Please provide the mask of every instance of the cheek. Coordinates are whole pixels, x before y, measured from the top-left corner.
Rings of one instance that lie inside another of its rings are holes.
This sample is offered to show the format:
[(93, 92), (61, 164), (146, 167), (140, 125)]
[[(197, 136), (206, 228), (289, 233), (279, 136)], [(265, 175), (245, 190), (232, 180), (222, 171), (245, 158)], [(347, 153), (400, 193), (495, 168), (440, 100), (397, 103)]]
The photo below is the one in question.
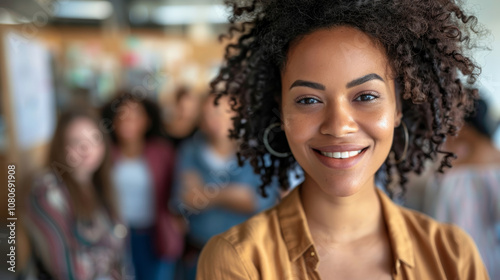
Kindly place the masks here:
[(204, 121), (204, 126), (207, 130), (212, 132), (217, 130), (222, 125), (219, 119), (215, 116), (210, 116), (209, 118), (205, 118)]
[(146, 122), (142, 120), (136, 119), (129, 119), (125, 120), (121, 120), (118, 124), (116, 128), (118, 133), (132, 134), (137, 135), (135, 134), (140, 134), (144, 131), (145, 131)]
[(66, 159), (66, 164), (72, 167), (74, 167), (80, 163), (81, 161), (81, 157), (74, 147), (67, 147), (66, 150), (66, 154), (65, 161)]
[(127, 130), (127, 123), (123, 120), (118, 120), (120, 121), (116, 121), (115, 126), (116, 132), (118, 133), (122, 133)]
[(365, 122), (365, 128), (375, 141), (376, 141), (380, 144), (378, 145), (389, 146), (388, 151), (392, 145), (394, 129), (394, 118), (395, 120), (394, 114), (390, 113), (386, 113), (382, 114), (375, 118), (370, 118), (375, 121)]
[(392, 117), (387, 114), (385, 115), (383, 115), (376, 119), (377, 120), (375, 124), (374, 123), (374, 127), (381, 132), (386, 133), (393, 130), (394, 122)]
[(302, 115), (296, 114), (288, 114), (284, 113), (283, 120), (283, 127), (291, 149), (294, 150), (296, 146), (301, 145), (305, 143), (315, 135), (317, 128), (317, 123), (312, 116), (306, 117)]
[(104, 144), (97, 144), (92, 147), (92, 150), (89, 157), (89, 164), (91, 164), (93, 168), (98, 168), (100, 165), (104, 157), (105, 153), (105, 148)]

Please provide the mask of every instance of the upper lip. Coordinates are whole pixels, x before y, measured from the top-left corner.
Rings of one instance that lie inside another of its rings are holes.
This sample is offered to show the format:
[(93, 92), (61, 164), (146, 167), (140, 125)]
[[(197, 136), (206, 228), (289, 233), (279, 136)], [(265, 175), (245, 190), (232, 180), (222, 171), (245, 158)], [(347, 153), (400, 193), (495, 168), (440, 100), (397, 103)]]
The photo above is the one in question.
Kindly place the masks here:
[(350, 144), (348, 145), (336, 145), (317, 147), (313, 147), (311, 148), (322, 152), (340, 152), (357, 151), (361, 150), (369, 146), (360, 145)]

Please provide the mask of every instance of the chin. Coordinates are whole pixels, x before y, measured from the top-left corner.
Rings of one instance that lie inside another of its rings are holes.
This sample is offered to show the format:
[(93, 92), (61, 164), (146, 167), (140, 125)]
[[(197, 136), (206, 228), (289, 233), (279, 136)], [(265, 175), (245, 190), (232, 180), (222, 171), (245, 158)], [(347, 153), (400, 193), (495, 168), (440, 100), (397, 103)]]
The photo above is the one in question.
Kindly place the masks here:
[(101, 161), (97, 161), (99, 162), (87, 162), (83, 163), (80, 167), (77, 168), (81, 168), (82, 172), (84, 169), (85, 173), (87, 173), (92, 174), (96, 172), (99, 168), (101, 164)]
[(339, 180), (338, 176), (337, 176), (327, 179), (322, 182), (316, 182), (316, 184), (322, 192), (332, 197), (347, 197), (352, 196), (360, 192), (365, 184), (363, 184), (358, 180), (346, 178)]

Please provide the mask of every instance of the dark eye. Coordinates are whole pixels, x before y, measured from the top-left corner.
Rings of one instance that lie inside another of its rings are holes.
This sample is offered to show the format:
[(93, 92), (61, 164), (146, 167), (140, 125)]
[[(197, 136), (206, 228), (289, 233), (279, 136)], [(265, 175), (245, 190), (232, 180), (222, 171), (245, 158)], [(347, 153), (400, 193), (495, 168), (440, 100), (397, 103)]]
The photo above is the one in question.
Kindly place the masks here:
[(375, 95), (370, 93), (367, 93), (363, 94), (359, 96), (355, 99), (355, 101), (359, 101), (364, 102), (372, 101), (378, 98), (379, 97)]
[(297, 103), (302, 104), (312, 104), (319, 103), (319, 100), (315, 99), (316, 98), (307, 97), (305, 98), (303, 98), (297, 101)]

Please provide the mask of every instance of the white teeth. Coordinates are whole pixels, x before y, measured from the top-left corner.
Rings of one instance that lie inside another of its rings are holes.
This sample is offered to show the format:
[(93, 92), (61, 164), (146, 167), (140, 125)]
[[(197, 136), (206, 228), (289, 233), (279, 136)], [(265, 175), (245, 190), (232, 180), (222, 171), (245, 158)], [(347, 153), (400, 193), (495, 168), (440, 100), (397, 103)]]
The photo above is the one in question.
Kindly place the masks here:
[(321, 152), (321, 154), (327, 157), (339, 159), (341, 158), (344, 159), (348, 158), (353, 157), (359, 154), (363, 150), (357, 150), (359, 151), (354, 151), (336, 152)]
[(351, 157), (358, 155), (360, 152), (361, 151), (350, 151), (348, 156)]

